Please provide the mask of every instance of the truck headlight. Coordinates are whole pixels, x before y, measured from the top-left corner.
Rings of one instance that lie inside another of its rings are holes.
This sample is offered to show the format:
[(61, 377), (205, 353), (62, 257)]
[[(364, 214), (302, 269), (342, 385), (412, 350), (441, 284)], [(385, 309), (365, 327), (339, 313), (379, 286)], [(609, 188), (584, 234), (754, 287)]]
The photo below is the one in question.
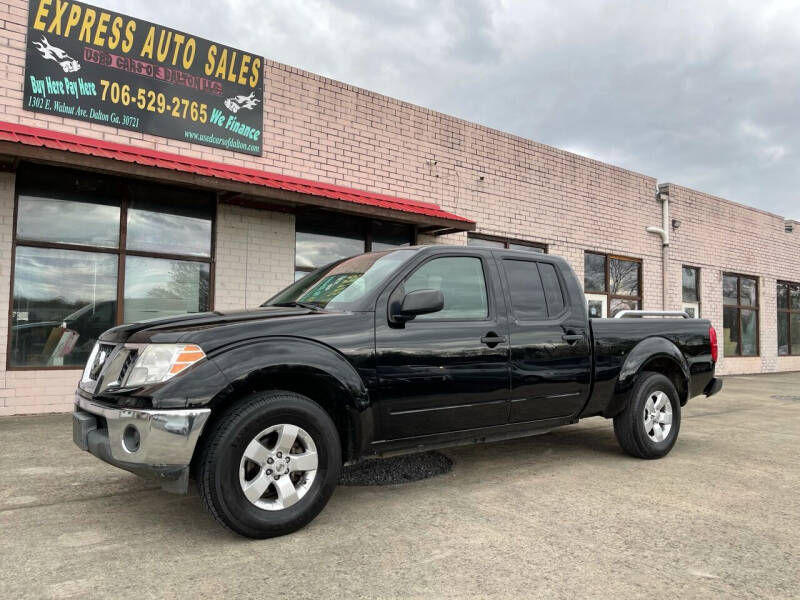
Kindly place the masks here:
[(190, 344), (149, 344), (140, 350), (133, 366), (128, 373), (124, 385), (128, 387), (132, 387), (161, 382), (165, 381), (175, 376), (199, 361), (205, 358), (205, 354), (199, 346)]

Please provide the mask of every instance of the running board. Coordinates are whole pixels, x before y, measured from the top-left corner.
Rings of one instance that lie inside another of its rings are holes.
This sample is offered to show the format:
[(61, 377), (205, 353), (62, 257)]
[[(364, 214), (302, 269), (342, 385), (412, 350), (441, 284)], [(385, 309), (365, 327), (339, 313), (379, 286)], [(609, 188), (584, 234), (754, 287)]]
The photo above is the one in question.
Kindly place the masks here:
[(413, 453), (443, 448), (496, 442), (542, 434), (565, 425), (578, 423), (577, 417), (562, 417), (556, 418), (500, 425), (484, 428), (480, 428), (440, 433), (422, 436), (389, 440), (381, 440), (372, 442), (365, 452), (366, 455), (375, 455), (383, 457)]

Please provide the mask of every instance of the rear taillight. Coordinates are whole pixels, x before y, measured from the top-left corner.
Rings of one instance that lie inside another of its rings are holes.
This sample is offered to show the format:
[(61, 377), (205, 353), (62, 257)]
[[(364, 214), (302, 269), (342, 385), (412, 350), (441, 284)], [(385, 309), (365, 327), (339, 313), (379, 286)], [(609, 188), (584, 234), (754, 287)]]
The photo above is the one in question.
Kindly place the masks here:
[(716, 331), (713, 326), (709, 328), (709, 334), (711, 350), (711, 355), (712, 361), (716, 363), (718, 358), (718, 340)]

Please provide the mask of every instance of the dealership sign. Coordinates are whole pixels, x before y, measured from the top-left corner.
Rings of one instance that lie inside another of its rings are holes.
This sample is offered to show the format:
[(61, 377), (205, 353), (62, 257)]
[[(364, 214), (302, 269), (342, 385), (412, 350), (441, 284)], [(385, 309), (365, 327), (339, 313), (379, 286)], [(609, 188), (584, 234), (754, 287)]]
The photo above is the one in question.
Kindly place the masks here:
[(79, 2), (63, 0), (31, 0), (29, 15), (23, 108), (260, 156), (262, 149), (263, 58), (171, 29)]

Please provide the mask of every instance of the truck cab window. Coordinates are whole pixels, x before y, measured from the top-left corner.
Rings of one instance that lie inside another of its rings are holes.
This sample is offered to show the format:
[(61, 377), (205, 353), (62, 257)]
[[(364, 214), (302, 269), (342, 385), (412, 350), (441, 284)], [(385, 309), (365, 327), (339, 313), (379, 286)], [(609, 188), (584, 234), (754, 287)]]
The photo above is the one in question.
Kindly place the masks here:
[(545, 295), (548, 307), (548, 313), (551, 318), (558, 316), (564, 310), (565, 304), (563, 293), (554, 265), (539, 262), (538, 266), (544, 288)]
[(444, 308), (440, 311), (426, 315), (419, 315), (416, 320), (456, 319), (465, 320), (485, 319), (488, 315), (488, 299), (485, 279), (480, 257), (452, 256), (433, 259), (422, 265), (405, 281), (404, 288), (405, 293), (421, 289), (433, 289), (440, 290), (444, 297)]
[(536, 262), (516, 260), (504, 260), (503, 263), (508, 281), (512, 307), (515, 318), (522, 321), (531, 320), (541, 320), (547, 318), (547, 307), (543, 285)]

